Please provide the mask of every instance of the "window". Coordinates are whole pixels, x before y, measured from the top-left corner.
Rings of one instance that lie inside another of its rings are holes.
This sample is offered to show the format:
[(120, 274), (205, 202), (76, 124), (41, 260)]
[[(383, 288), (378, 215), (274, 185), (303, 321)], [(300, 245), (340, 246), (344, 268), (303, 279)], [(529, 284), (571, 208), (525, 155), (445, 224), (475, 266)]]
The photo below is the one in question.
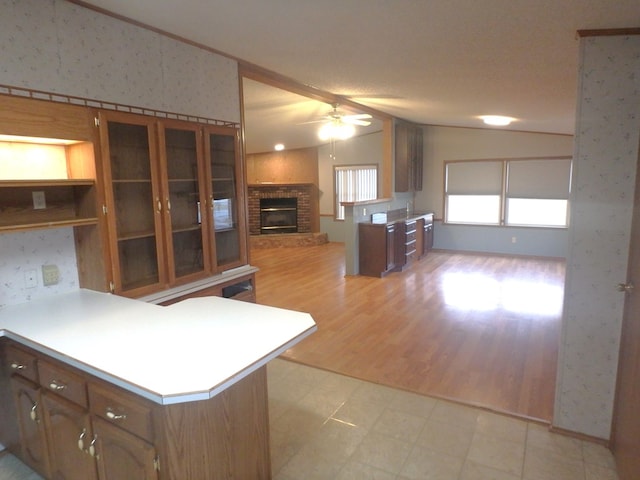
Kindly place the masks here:
[(334, 166), (335, 188), (335, 220), (344, 220), (345, 216), (345, 210), (341, 202), (353, 202), (377, 199), (377, 165), (359, 165), (355, 166)]
[(520, 226), (563, 227), (568, 226), (568, 204), (570, 188), (571, 166), (571, 158), (557, 158), (510, 160), (449, 162), (445, 167), (445, 221), (449, 223)]

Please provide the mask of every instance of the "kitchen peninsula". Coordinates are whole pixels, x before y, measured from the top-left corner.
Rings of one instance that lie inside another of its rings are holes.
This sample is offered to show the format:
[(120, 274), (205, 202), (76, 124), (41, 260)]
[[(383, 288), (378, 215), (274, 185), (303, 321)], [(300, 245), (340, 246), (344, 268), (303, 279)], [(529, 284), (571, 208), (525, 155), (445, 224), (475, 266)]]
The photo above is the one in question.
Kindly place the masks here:
[(0, 309), (0, 341), (4, 366), (0, 388), (0, 441), (24, 461), (47, 478), (110, 480), (128, 478), (172, 480), (202, 480), (240, 478), (270, 478), (266, 363), (316, 330), (315, 322), (308, 314), (216, 297), (193, 298), (164, 307), (122, 297), (83, 289), (69, 293)]

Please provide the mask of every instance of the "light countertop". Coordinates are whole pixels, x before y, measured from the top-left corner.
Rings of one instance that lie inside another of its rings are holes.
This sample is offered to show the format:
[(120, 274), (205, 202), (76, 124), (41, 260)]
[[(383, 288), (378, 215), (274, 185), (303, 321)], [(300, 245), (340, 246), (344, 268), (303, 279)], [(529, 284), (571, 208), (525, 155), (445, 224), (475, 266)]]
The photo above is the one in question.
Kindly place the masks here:
[(104, 293), (81, 289), (77, 291), (0, 309), (0, 334), (160, 404), (172, 404), (211, 398), (262, 366), (315, 331), (317, 327), (309, 314), (217, 297), (193, 298), (165, 307)]

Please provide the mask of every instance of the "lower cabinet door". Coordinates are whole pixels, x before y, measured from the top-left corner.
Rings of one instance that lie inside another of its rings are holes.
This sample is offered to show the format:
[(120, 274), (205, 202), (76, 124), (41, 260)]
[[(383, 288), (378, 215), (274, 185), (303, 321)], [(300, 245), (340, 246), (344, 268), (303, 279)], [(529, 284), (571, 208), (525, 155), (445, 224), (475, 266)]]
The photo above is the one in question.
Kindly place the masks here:
[(49, 393), (43, 393), (44, 418), (49, 448), (52, 478), (59, 480), (97, 480), (96, 462), (89, 452), (92, 439), (89, 416), (86, 410), (68, 401)]
[(126, 479), (145, 480), (157, 480), (159, 467), (156, 456), (155, 448), (147, 442), (97, 417), (92, 417), (93, 431), (97, 440), (95, 453), (98, 467), (100, 480), (122, 480)]
[(46, 443), (45, 426), (42, 420), (42, 407), (40, 403), (40, 392), (38, 386), (19, 376), (14, 375), (10, 381), (18, 418), (21, 453), (21, 460), (26, 464), (46, 478), (50, 477), (48, 452)]

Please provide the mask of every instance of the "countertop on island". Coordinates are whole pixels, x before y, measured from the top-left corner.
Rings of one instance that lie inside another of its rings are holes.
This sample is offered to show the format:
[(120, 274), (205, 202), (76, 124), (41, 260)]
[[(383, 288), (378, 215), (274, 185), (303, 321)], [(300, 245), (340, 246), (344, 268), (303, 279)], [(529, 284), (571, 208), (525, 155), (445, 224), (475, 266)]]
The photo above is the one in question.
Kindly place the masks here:
[(82, 289), (73, 292), (0, 309), (0, 334), (86, 372), (160, 404), (180, 403), (211, 398), (262, 366), (315, 331), (317, 327), (310, 314), (216, 297), (193, 298), (165, 307), (104, 293)]

